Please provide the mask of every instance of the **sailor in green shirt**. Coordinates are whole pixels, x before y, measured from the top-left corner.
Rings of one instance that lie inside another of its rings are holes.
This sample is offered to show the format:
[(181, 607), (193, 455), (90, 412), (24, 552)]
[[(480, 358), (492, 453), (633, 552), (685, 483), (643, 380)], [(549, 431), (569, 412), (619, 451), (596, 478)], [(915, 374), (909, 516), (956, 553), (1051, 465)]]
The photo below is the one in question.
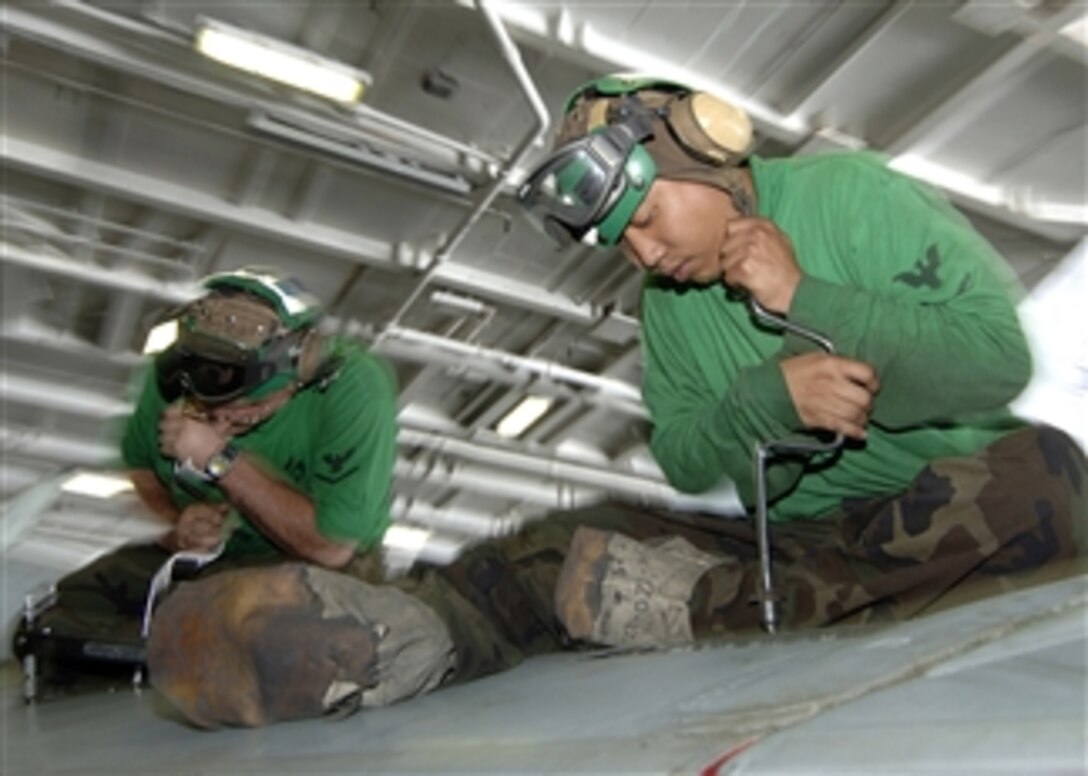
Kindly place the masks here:
[[(750, 510), (757, 506), (753, 465), (758, 445), (776, 439), (824, 446), (816, 454), (787, 453), (773, 458), (765, 479), (786, 623), (790, 627), (918, 613), (979, 579), (1035, 569), (1084, 554), (1084, 453), (1059, 429), (1031, 427), (1008, 414), (1007, 406), (1029, 382), (1032, 361), (1016, 315), (1016, 277), (983, 237), (937, 192), (889, 169), (876, 153), (854, 152), (773, 160), (747, 156), (752, 126), (742, 111), (715, 96), (661, 80), (615, 76), (588, 83), (568, 99), (554, 151), (524, 181), (518, 195), (532, 217), (557, 241), (619, 246), (628, 260), (648, 272), (642, 300), (645, 400), (653, 420), (651, 450), (670, 482), (681, 491), (703, 493), (727, 477)], [(622, 645), (634, 633), (652, 644), (684, 641), (696, 634), (747, 628), (757, 616), (746, 600), (759, 593), (749, 540), (722, 554), (723, 542), (710, 537), (683, 561), (629, 541), (629, 532), (582, 529), (575, 534), (556, 595), (560, 616), (573, 636)], [(655, 630), (636, 615), (655, 603), (635, 600), (623, 612), (606, 602), (633, 568), (648, 569), (646, 581), (683, 578), (671, 603), (659, 605), (662, 622), (680, 610), (684, 628)], [(830, 340), (834, 354), (818, 347), (806, 334)], [(722, 527), (735, 540), (740, 526)]]
[[(225, 539), (224, 557), (285, 558), (302, 560), (330, 568), (341, 568), (358, 552), (375, 548), (386, 530), (395, 442), (395, 384), (387, 363), (348, 341), (321, 337), (315, 329), (322, 307), (294, 281), (265, 272), (244, 269), (213, 276), (203, 283), (210, 292), (181, 313), (181, 340), (157, 359), (154, 372), (147, 380), (122, 438), (122, 457), (142, 498), (174, 525), (164, 542), (170, 549), (208, 551)], [(243, 350), (264, 351), (251, 360)], [(226, 331), (234, 318), (237, 331)]]
[(134, 411), (124, 426), (120, 454), (142, 502), (164, 522), (158, 541), (125, 545), (58, 581), (56, 602), (41, 614), (32, 630), (23, 625), (15, 639), (15, 654), (37, 653), (44, 686), (78, 680), (87, 667), (52, 648), (59, 638), (123, 646), (136, 657), (144, 650), (142, 630), (151, 581), (167, 561), (197, 566), (202, 577), (245, 566), (274, 566), (294, 562), (317, 568), (362, 575), (380, 567), (375, 554), (387, 527), (396, 439), (396, 385), (389, 364), (355, 344), (319, 333), (322, 305), (295, 280), (271, 268), (253, 267), (216, 274), (203, 281), (203, 294), (176, 313), (178, 338), (146, 371)]

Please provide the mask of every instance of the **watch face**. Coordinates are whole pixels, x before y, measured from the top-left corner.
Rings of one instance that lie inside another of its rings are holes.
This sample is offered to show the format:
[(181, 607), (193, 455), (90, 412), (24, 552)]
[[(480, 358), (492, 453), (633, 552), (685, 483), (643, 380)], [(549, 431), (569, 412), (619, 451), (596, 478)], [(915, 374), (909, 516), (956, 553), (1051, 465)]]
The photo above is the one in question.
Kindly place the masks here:
[(212, 456), (209, 460), (206, 466), (206, 471), (209, 476), (216, 480), (224, 476), (231, 468), (238, 454), (236, 450), (228, 445), (228, 447)]
[(229, 462), (224, 459), (221, 454), (218, 454), (211, 459), (210, 459), (207, 466), (207, 470), (210, 475), (217, 479), (223, 475), (229, 467)]

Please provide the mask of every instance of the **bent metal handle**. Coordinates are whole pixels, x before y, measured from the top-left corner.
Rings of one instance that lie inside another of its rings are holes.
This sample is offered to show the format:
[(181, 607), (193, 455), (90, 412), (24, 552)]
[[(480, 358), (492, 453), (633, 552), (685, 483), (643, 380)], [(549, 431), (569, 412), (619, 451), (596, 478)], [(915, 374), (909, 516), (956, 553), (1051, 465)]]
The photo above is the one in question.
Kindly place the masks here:
[[(770, 634), (776, 633), (778, 625), (771, 553), (770, 549), (766, 478), (767, 461), (776, 453), (788, 452), (811, 453), (832, 451), (840, 447), (844, 436), (840, 433), (831, 440), (824, 442), (790, 438), (764, 441), (756, 445), (754, 460), (754, 479), (757, 507), (757, 536), (761, 574), (757, 600), (760, 605), (763, 627)], [(748, 305), (753, 315), (762, 322), (774, 328), (790, 332), (815, 343), (830, 355), (835, 353), (834, 345), (828, 338), (768, 311), (754, 297), (749, 297)]]

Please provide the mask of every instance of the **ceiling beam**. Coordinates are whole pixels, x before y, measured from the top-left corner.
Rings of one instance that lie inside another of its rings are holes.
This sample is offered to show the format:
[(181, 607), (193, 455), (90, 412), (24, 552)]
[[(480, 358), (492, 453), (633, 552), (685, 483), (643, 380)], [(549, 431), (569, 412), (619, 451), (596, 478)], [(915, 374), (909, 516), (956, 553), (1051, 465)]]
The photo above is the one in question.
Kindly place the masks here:
[(1037, 33), (1009, 47), (980, 70), (959, 83), (954, 82), (927, 105), (914, 118), (879, 140), (880, 147), (894, 156), (909, 153), (925, 156), (970, 122), (988, 107), (1005, 98), (1011, 83), (1024, 81), (1045, 63), (1049, 54), (1048, 46), (1067, 24), (1080, 18), (1084, 13), (1084, 4), (1074, 1), (1042, 22)]

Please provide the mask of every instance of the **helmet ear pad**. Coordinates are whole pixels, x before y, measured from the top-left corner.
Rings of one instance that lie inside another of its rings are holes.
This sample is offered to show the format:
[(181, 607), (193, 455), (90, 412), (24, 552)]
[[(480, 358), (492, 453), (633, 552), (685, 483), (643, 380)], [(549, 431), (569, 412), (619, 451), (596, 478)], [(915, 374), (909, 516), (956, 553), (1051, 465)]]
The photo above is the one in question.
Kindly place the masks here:
[(744, 111), (713, 95), (705, 92), (691, 92), (678, 95), (668, 101), (664, 107), (666, 122), (675, 138), (685, 150), (698, 160), (717, 166), (736, 162), (747, 152), (752, 140), (752, 128), (750, 120)]
[(329, 343), (328, 338), (321, 334), (314, 328), (310, 328), (302, 336), (296, 361), (296, 372), (298, 383), (306, 385), (323, 376), (329, 366)]

